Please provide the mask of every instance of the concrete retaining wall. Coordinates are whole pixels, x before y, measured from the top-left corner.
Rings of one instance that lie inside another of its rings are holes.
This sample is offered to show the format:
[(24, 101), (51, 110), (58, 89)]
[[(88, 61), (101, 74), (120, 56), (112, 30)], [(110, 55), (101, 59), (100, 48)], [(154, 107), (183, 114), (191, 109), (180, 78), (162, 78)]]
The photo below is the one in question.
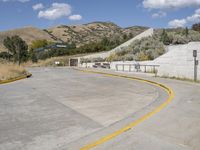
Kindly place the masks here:
[[(161, 76), (185, 78), (193, 79), (194, 75), (194, 65), (193, 50), (197, 50), (198, 52), (198, 58), (196, 59), (200, 60), (200, 42), (190, 42), (192, 43), (181, 45), (169, 46), (167, 47), (169, 51), (165, 54), (158, 58), (153, 61), (154, 64), (156, 64), (160, 65), (158, 72), (158, 75)], [(198, 66), (198, 77), (200, 80), (200, 66)]]

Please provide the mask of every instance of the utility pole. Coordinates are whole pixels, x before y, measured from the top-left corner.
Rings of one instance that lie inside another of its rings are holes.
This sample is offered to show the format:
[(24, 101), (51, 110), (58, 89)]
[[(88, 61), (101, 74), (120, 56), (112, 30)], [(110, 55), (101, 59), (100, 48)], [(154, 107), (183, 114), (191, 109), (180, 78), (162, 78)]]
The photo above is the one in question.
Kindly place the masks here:
[(198, 64), (197, 55), (197, 50), (193, 50), (194, 64), (194, 80), (196, 83), (197, 79), (197, 68)]

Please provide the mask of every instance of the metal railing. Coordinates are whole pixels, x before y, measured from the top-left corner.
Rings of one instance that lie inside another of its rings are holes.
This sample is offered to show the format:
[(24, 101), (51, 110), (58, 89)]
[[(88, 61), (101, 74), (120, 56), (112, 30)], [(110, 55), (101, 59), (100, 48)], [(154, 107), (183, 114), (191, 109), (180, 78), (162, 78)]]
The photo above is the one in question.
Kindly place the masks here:
[[(147, 72), (151, 73), (155, 73), (155, 74), (157, 73), (157, 69), (155, 69), (161, 65), (148, 65), (134, 64), (116, 64), (116, 71), (122, 71), (134, 72), (134, 71), (138, 72), (142, 72), (147, 73)], [(150, 70), (151, 70), (153, 71), (148, 71), (149, 69), (150, 66)], [(121, 65), (121, 70), (119, 68)], [(143, 70), (140, 69), (143, 67)], [(125, 68), (129, 67), (128, 68), (128, 69)]]

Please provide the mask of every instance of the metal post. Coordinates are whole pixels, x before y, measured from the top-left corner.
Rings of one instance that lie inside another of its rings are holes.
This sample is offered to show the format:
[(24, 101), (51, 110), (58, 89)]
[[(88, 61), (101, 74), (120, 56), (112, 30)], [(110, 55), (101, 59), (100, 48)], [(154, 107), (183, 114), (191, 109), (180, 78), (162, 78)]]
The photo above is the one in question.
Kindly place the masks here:
[(129, 72), (131, 72), (131, 63), (129, 66)]
[(198, 63), (197, 58), (197, 50), (193, 50), (194, 64), (194, 80), (196, 83), (197, 79), (197, 67)]
[(116, 64), (116, 71), (118, 71), (118, 64)]
[(153, 73), (156, 73), (156, 70), (154, 65), (153, 68)]
[(147, 72), (146, 69), (146, 64), (145, 67), (145, 74)]
[(123, 68), (123, 72), (124, 70), (124, 64), (122, 66)]

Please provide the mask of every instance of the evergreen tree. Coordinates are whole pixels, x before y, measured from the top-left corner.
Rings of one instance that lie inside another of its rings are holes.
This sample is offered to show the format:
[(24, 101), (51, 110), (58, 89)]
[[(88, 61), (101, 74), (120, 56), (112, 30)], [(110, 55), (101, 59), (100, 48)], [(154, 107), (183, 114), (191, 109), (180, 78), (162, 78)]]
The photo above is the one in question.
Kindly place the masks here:
[(165, 29), (163, 29), (163, 31), (161, 35), (160, 41), (164, 43), (166, 45), (172, 44), (171, 43), (171, 41)]
[(133, 38), (133, 34), (131, 33), (129, 33), (129, 39), (132, 39)]
[(18, 63), (20, 66), (21, 62), (24, 62), (28, 60), (28, 46), (24, 40), (23, 40), (18, 36), (11, 36), (13, 37), (8, 37), (5, 39), (4, 40), (4, 46), (8, 49), (9, 53), (13, 56), (15, 62), (19, 62)]
[(189, 30), (187, 26), (185, 29), (185, 35), (187, 38), (189, 34)]
[(31, 48), (29, 52), (29, 56), (32, 62), (35, 63), (38, 61), (35, 50), (32, 48)]
[(197, 24), (193, 24), (192, 27), (193, 30), (196, 31), (200, 32), (200, 23), (195, 23)]

